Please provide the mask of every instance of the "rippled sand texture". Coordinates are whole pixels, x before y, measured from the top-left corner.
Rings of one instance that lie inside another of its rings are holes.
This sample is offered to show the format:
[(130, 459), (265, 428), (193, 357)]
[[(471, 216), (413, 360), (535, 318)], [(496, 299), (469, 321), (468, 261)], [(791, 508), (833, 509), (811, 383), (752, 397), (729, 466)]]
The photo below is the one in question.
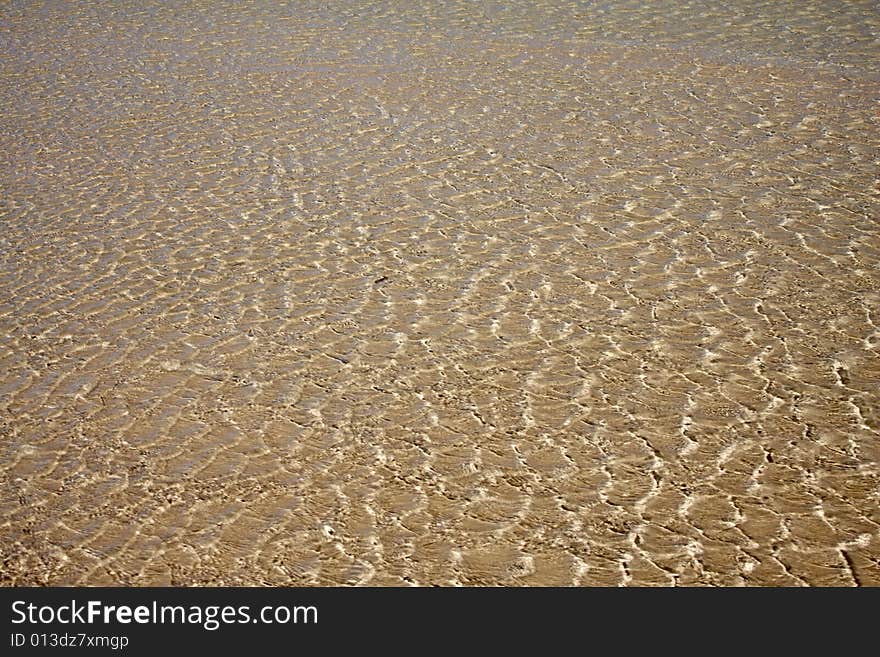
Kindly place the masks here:
[(351, 584), (880, 585), (880, 270), (877, 3), (855, 1), (836, 14), (819, 2), (668, 3), (426, 3), (298, 3), (298, 7), (191, 4), (5, 3), (0, 11), (0, 435), (0, 548), (4, 584)]

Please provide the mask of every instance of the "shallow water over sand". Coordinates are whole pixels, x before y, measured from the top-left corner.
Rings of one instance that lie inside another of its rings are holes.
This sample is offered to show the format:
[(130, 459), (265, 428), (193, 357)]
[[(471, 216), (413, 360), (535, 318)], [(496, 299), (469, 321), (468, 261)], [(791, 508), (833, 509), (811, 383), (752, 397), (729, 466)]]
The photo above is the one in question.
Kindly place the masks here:
[(12, 2), (0, 11), (0, 548), (4, 584), (358, 584), (827, 585), (880, 584), (880, 269), (877, 2), (854, 2), (838, 12), (812, 2), (714, 2), (430, 3), (297, 3), (296, 8), (183, 3), (175, 11), (139, 2), (101, 6)]

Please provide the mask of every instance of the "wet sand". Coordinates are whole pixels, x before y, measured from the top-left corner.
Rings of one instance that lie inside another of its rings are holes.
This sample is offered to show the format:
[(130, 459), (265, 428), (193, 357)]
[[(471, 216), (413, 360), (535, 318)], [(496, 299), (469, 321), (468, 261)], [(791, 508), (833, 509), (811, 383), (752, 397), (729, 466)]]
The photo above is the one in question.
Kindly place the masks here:
[(880, 228), (877, 3), (856, 1), (835, 12), (820, 2), (738, 2), (727, 8), (696, 2), (506, 3), (298, 3), (296, 7), (210, 3), (4, 4), (0, 12), (0, 547), (2, 584), (259, 585), (880, 585)]

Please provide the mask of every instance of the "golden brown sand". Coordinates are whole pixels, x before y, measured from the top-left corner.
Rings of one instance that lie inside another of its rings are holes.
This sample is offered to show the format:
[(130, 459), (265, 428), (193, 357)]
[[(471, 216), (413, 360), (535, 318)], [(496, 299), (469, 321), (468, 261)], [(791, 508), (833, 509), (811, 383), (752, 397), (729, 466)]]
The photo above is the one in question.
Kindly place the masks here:
[(739, 11), (691, 3), (585, 3), (300, 3), (294, 10), (273, 4), (172, 3), (173, 8), (134, 3), (10, 3), (0, 9), (0, 546), (3, 584), (191, 584), (820, 585), (880, 584), (880, 306), (876, 4), (853, 2), (835, 15), (821, 3), (738, 3)]

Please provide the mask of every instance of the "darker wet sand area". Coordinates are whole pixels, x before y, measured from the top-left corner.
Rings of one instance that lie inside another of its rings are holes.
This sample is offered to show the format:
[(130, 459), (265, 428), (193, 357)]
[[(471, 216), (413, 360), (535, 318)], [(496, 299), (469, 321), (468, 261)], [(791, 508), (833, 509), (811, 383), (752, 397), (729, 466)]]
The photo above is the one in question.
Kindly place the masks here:
[(877, 3), (855, 2), (835, 13), (820, 2), (737, 2), (730, 8), (659, 2), (339, 3), (256, 4), (220, 3), (7, 3), (0, 11), (0, 473), (0, 581), (6, 585), (880, 585), (880, 226)]

